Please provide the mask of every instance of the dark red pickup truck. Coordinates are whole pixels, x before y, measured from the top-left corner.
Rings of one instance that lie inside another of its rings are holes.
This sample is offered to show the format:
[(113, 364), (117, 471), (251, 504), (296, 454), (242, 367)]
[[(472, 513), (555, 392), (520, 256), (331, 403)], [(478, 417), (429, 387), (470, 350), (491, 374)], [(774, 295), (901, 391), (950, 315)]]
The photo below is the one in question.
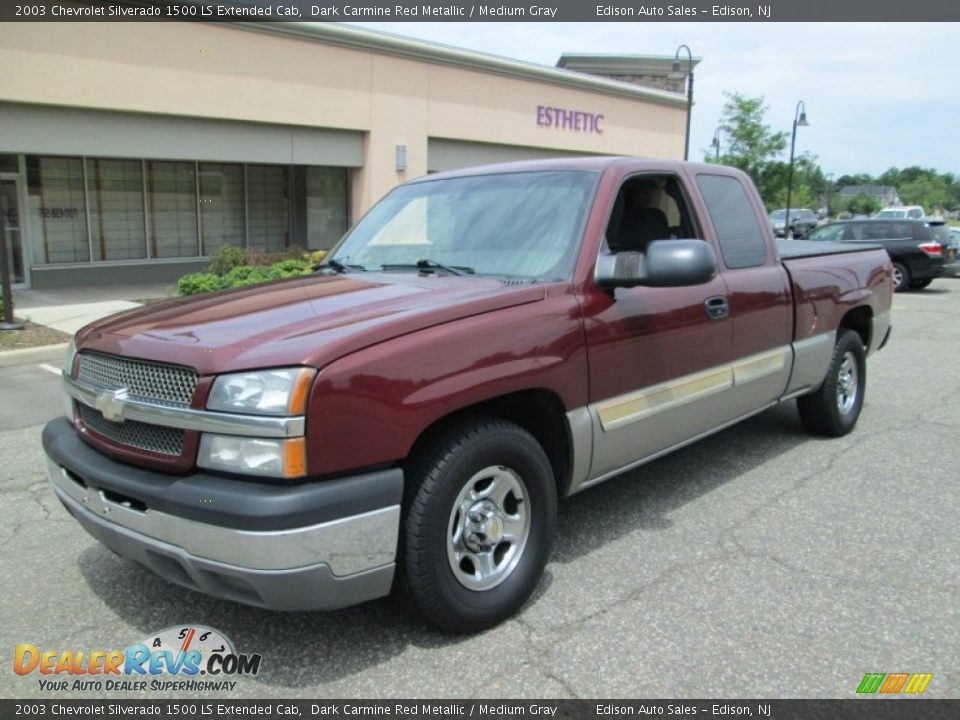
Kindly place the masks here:
[(386, 595), (394, 588), (433, 623), (455, 632), (491, 626), (519, 608), (534, 589), (549, 557), (558, 500), (795, 397), (804, 426), (814, 433), (837, 436), (854, 428), (864, 400), (867, 355), (883, 346), (890, 333), (891, 264), (884, 250), (836, 244), (773, 241), (761, 201), (747, 176), (731, 168), (656, 160), (595, 158), (494, 166), (432, 176), (398, 186), (344, 237), (317, 275), (143, 307), (90, 325), (78, 333), (63, 375), (69, 406), (42, 434), (53, 488), (70, 513), (103, 544), (175, 583), (222, 598), (278, 610), (332, 609)]

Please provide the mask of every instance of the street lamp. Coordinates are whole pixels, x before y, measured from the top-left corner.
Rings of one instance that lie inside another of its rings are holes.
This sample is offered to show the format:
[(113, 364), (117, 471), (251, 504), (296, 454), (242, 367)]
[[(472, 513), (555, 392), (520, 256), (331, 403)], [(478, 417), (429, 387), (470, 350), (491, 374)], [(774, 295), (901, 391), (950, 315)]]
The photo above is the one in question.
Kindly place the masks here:
[(809, 126), (806, 116), (804, 100), (800, 100), (796, 107), (792, 130), (790, 157), (788, 176), (787, 201), (785, 222), (784, 227), (784, 236), (789, 232), (790, 224), (790, 217), (792, 193), (792, 185), (794, 166), (795, 145), (797, 130), (798, 127), (805, 127)]
[[(671, 71), (667, 77), (672, 80), (680, 80), (687, 79), (687, 113), (684, 160), (688, 160), (689, 153), (690, 127), (692, 112), (693, 92), (694, 86), (693, 57), (690, 48), (686, 45), (682, 43), (677, 49)], [(688, 71), (685, 75), (680, 68), (680, 51), (685, 49), (688, 56)]]
[(713, 136), (710, 147), (714, 149), (715, 153), (715, 162), (719, 164), (720, 150), (720, 134), (722, 131), (722, 127), (717, 127)]

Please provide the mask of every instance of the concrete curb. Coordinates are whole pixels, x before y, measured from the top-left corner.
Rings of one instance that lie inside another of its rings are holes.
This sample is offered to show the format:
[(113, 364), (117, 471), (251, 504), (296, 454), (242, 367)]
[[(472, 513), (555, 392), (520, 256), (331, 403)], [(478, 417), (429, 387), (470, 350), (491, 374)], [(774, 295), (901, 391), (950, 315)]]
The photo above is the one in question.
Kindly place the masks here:
[(64, 360), (68, 343), (61, 343), (32, 348), (4, 351), (0, 352), (0, 367), (8, 367), (12, 366), (45, 362), (53, 360)]

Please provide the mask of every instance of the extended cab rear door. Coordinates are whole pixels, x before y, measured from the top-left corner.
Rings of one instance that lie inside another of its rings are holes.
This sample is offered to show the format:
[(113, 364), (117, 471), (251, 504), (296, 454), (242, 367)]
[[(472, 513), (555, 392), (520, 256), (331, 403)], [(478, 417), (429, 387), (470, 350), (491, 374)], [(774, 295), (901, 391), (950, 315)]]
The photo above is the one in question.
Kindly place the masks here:
[(691, 171), (694, 200), (704, 221), (706, 236), (715, 241), (719, 249), (720, 272), (725, 282), (732, 335), (732, 353), (733, 387), (729, 393), (727, 408), (732, 419), (744, 416), (777, 400), (785, 392), (792, 365), (793, 308), (788, 275), (780, 262), (761, 201), (750, 181), (743, 174), (720, 171)]

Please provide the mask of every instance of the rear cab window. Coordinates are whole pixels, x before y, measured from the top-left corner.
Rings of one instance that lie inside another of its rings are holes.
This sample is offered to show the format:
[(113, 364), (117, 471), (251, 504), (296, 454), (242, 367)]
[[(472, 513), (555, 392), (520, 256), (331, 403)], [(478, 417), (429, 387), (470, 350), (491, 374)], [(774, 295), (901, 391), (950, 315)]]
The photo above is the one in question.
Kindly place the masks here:
[(722, 175), (700, 174), (695, 177), (716, 233), (725, 265), (731, 269), (763, 266), (767, 259), (767, 243), (757, 214), (744, 187), (736, 177)]

